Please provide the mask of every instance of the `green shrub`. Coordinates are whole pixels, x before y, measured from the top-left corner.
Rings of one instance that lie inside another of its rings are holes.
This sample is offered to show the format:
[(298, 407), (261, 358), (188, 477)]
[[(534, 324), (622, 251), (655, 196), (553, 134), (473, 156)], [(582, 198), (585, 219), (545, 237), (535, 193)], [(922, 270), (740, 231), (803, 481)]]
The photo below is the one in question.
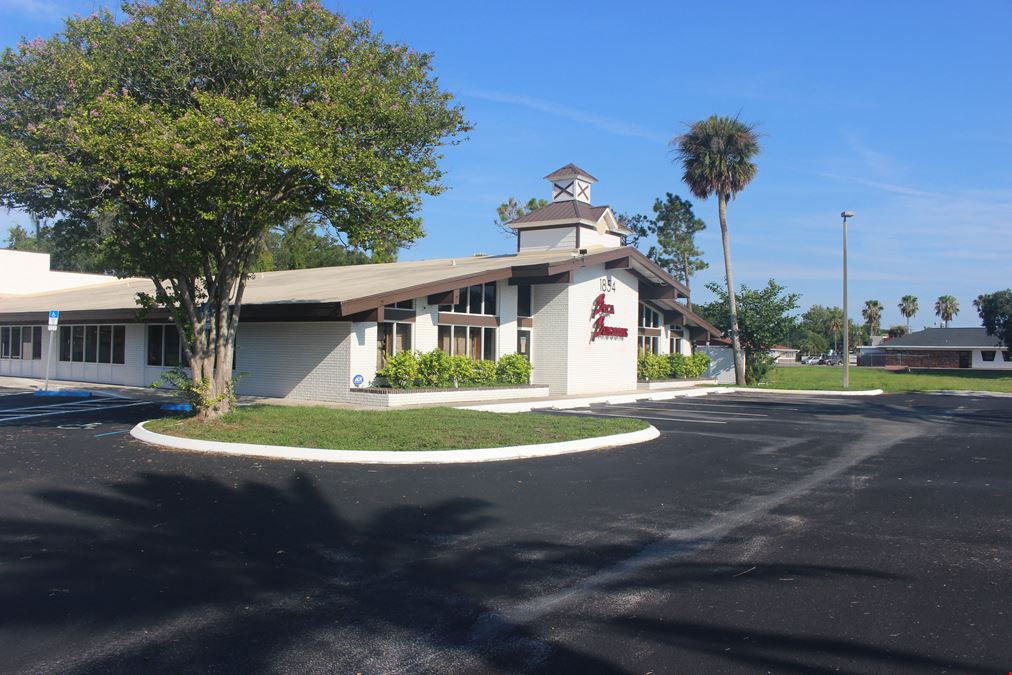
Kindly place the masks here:
[(703, 377), (708, 371), (711, 361), (709, 355), (700, 351), (698, 351), (689, 358), (689, 372), (688, 377), (697, 378)]
[(499, 383), (506, 384), (520, 384), (525, 385), (529, 383), (532, 370), (532, 365), (527, 357), (518, 353), (514, 353), (500, 358), (496, 368), (496, 378)]
[(427, 387), (445, 387), (452, 386), (450, 367), (450, 356), (441, 350), (436, 349), (430, 352), (424, 353), (419, 356), (419, 365), (418, 386)]
[(691, 368), (690, 357), (687, 357), (680, 353), (673, 353), (668, 355), (669, 371), (670, 377), (677, 379), (688, 378)]
[(764, 351), (754, 351), (750, 350), (745, 353), (746, 366), (745, 371), (746, 383), (750, 385), (757, 385), (765, 382), (768, 374), (775, 367), (775, 357)]
[(413, 351), (403, 351), (389, 357), (384, 368), (377, 371), (377, 375), (385, 378), (391, 387), (404, 388), (415, 386), (419, 375), (419, 358), (417, 353)]
[(426, 353), (404, 351), (389, 357), (385, 367), (377, 371), (377, 375), (385, 379), (388, 386), (394, 388), (491, 386), (497, 384), (528, 384), (532, 368), (527, 358), (518, 354), (504, 356), (499, 362), (482, 360), (477, 362), (465, 355), (450, 356), (437, 349)]
[(640, 353), (637, 364), (637, 376), (639, 380), (661, 380), (670, 378), (670, 369), (667, 357), (644, 351)]
[(479, 361), (473, 361), (473, 379), (470, 385), (477, 386), (491, 386), (496, 384), (496, 362), (488, 360), (481, 360)]
[(465, 355), (457, 355), (449, 357), (449, 380), (450, 386), (455, 386), (459, 387), (472, 386), (475, 379), (475, 365), (476, 361)]

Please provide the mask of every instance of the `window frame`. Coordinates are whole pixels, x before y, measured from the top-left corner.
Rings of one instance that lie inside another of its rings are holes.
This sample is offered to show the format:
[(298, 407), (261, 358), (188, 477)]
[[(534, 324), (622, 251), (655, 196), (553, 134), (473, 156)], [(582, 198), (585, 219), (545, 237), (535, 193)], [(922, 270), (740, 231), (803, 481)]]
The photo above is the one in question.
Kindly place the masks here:
[(981, 350), (981, 360), (988, 363), (995, 362), (997, 350)]
[[(73, 364), (77, 363), (110, 366), (118, 366), (125, 365), (125, 324), (98, 323), (100, 324), (81, 324), (61, 325), (51, 339), (58, 341), (57, 362)], [(102, 339), (103, 329), (107, 330), (109, 338), (109, 361), (102, 361)], [(76, 350), (78, 339), (80, 335), (80, 349)], [(41, 335), (41, 325), (38, 331)], [(79, 354), (81, 358), (75, 358)]]
[(444, 304), (438, 305), (438, 312), (461, 314), (476, 316), (498, 316), (498, 304), (499, 296), (498, 283), (493, 281), (472, 285), (459, 289), (459, 301), (456, 305)]
[[(409, 351), (413, 349), (414, 342), (413, 323), (400, 321), (385, 321), (377, 323), (377, 340), (376, 367), (378, 371), (386, 366), (387, 360), (392, 356), (402, 351)], [(401, 347), (399, 337), (406, 328), (407, 340), (407, 347)], [(390, 327), (390, 338), (389, 342), (385, 340), (381, 341), (381, 337), (385, 329), (385, 325)]]
[[(437, 327), (437, 347), (446, 354), (452, 356), (463, 355), (476, 360), (485, 360), (497, 362), (498, 358), (497, 350), (498, 336), (498, 327), (482, 326), (448, 323), (439, 323)], [(463, 340), (463, 352), (458, 347), (458, 340)], [(444, 342), (447, 338), (450, 350), (444, 349)], [(478, 340), (476, 348), (472, 335), (476, 335)], [(491, 358), (486, 358), (487, 354), (491, 354)]]

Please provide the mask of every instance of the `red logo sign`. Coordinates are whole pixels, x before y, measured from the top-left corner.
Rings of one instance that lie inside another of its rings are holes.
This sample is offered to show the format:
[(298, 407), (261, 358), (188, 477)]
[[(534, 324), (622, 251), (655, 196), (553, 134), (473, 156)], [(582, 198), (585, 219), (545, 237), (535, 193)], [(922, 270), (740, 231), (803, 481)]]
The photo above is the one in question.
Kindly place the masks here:
[(606, 317), (615, 314), (614, 306), (605, 302), (605, 294), (601, 293), (594, 301), (592, 306), (591, 319), (593, 320), (591, 341), (601, 337), (628, 337), (628, 330), (624, 328), (609, 326), (605, 325)]

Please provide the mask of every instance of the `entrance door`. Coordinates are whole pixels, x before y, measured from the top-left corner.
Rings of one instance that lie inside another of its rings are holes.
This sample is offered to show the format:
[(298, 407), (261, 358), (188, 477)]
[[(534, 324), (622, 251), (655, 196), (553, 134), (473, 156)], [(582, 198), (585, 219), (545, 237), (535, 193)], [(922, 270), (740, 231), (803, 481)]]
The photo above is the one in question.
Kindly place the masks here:
[(531, 331), (525, 330), (517, 330), (517, 353), (525, 356), (530, 361), (530, 351)]
[(971, 368), (971, 352), (967, 351), (959, 351), (959, 368)]

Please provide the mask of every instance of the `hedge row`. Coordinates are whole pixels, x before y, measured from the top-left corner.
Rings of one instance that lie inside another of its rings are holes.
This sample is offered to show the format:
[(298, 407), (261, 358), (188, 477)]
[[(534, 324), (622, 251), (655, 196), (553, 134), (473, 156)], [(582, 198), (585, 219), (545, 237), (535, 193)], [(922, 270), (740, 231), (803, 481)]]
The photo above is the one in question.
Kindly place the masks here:
[(676, 353), (666, 355), (641, 352), (637, 363), (637, 378), (642, 381), (649, 380), (653, 381), (658, 380), (696, 378), (702, 377), (707, 371), (710, 364), (710, 357), (701, 351), (689, 356)]
[(514, 354), (501, 357), (498, 362), (472, 359), (464, 355), (450, 356), (437, 349), (430, 352), (402, 351), (390, 357), (385, 367), (376, 373), (384, 378), (389, 386), (395, 388), (430, 387), (454, 387), (504, 385), (525, 385), (529, 383), (532, 367), (526, 356)]

